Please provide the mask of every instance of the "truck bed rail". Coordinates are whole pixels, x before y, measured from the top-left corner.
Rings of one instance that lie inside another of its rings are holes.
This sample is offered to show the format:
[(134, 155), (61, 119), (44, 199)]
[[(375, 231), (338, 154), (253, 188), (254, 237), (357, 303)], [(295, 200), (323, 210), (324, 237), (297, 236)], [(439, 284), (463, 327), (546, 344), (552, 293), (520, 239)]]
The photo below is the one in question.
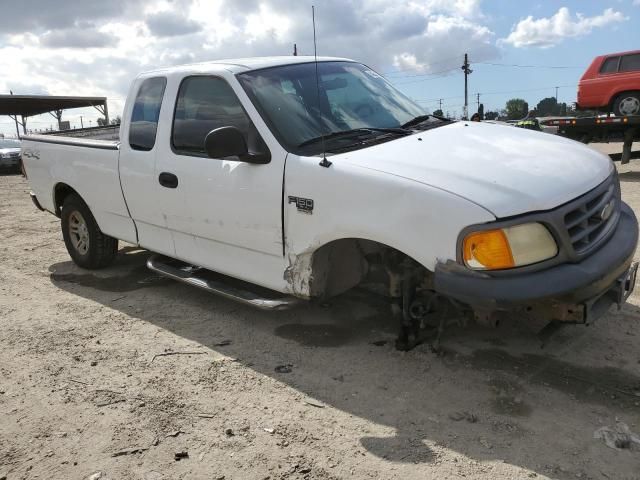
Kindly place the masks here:
[(104, 140), (100, 139), (76, 137), (56, 135), (31, 134), (22, 137), (23, 140), (35, 142), (39, 142), (89, 148), (116, 150), (119, 148), (120, 140)]

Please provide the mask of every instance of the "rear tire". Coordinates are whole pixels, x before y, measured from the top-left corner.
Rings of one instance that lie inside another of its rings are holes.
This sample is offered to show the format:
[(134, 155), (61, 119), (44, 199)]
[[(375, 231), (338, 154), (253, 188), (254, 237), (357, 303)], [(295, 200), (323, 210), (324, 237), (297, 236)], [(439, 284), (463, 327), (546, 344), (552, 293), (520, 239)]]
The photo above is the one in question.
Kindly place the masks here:
[(118, 245), (118, 240), (102, 233), (99, 228), (89, 208), (78, 194), (70, 194), (65, 198), (61, 212), (61, 224), (64, 241), (67, 249), (72, 259), (78, 266), (88, 269), (97, 269), (105, 267), (112, 263), (117, 253)]
[(640, 115), (640, 92), (636, 91), (621, 93), (615, 100), (613, 106), (613, 111), (616, 116)]

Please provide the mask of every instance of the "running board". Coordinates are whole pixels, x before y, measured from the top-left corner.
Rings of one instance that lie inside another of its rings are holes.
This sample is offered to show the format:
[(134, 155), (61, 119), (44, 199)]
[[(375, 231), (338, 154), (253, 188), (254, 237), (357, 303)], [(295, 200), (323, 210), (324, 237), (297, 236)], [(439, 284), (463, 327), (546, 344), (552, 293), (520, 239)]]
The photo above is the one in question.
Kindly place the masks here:
[(147, 261), (147, 267), (152, 271), (161, 275), (202, 289), (220, 296), (227, 298), (264, 310), (284, 310), (303, 303), (300, 299), (291, 296), (287, 296), (275, 291), (246, 282), (174, 259), (160, 255), (153, 255)]

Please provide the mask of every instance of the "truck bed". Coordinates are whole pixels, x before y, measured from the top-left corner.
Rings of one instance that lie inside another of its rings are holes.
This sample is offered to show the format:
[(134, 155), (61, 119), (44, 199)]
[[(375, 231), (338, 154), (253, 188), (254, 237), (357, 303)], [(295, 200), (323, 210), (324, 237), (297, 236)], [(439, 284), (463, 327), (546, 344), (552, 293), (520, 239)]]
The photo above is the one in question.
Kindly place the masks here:
[(60, 189), (71, 188), (85, 201), (103, 232), (116, 238), (135, 243), (136, 239), (135, 227), (129, 215), (121, 187), (118, 168), (119, 162), (119, 126), (109, 126), (44, 134), (26, 135), (22, 138), (22, 148), (24, 164), (32, 189), (42, 207), (50, 212), (59, 213), (61, 206), (56, 194)]

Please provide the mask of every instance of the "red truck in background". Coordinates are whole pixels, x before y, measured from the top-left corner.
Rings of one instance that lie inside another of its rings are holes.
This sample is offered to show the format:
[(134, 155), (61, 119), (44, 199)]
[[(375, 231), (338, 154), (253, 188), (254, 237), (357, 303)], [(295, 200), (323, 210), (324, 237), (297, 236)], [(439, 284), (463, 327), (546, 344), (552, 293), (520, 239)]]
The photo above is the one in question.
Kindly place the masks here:
[(580, 79), (577, 96), (576, 109), (581, 110), (601, 110), (600, 115), (585, 117), (550, 117), (538, 119), (540, 126), (556, 130), (558, 134), (584, 143), (601, 142), (623, 142), (622, 154), (611, 154), (612, 159), (620, 159), (621, 163), (626, 164), (633, 158), (640, 158), (640, 151), (632, 152), (632, 144), (640, 140), (640, 50), (632, 51), (602, 55), (595, 58)]
[(577, 97), (577, 109), (603, 110), (607, 112), (612, 112), (617, 116), (640, 115), (640, 50), (603, 55), (596, 57), (580, 79)]

